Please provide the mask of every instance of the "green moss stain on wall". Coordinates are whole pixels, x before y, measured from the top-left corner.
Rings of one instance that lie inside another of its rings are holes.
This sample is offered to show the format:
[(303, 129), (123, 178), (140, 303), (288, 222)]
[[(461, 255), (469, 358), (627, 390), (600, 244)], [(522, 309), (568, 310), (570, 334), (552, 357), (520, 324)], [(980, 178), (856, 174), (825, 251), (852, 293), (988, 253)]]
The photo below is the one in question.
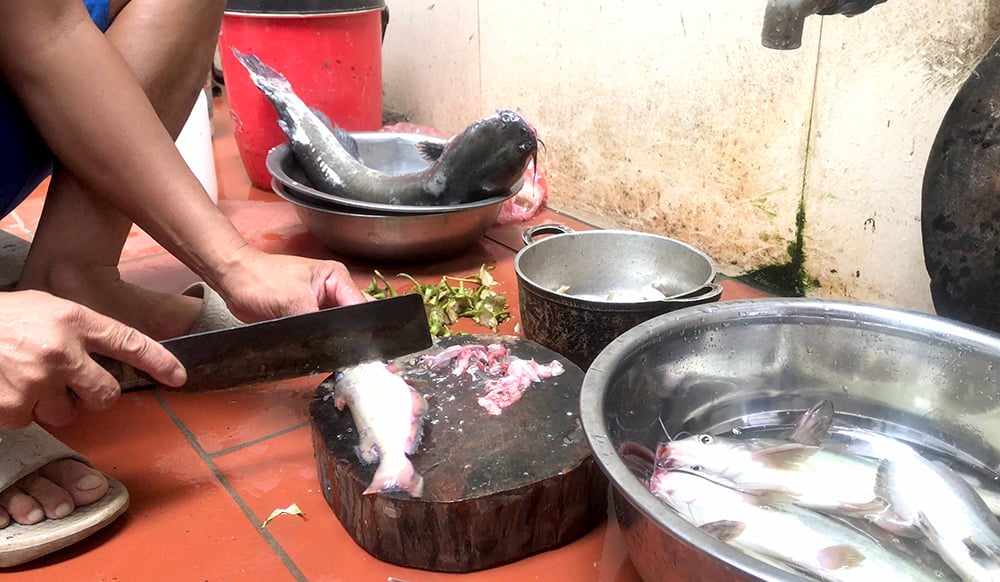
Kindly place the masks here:
[(796, 231), (794, 240), (788, 243), (787, 248), (789, 260), (783, 263), (768, 265), (748, 271), (736, 278), (741, 281), (775, 295), (790, 297), (803, 297), (811, 290), (819, 286), (818, 280), (810, 276), (805, 268), (805, 260), (806, 256), (804, 238), (806, 216), (804, 200), (801, 199), (796, 217)]

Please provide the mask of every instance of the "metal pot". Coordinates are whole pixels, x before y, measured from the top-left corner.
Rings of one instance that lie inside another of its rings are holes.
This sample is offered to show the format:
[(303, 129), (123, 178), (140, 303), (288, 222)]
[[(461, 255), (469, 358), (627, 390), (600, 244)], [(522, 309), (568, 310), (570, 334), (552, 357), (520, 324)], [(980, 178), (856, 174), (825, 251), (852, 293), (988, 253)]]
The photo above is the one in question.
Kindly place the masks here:
[(661, 580), (668, 571), (672, 579), (697, 581), (730, 580), (802, 581), (800, 577), (756, 560), (690, 524), (653, 496), (622, 460), (619, 451), (625, 441), (650, 448), (681, 432), (718, 434), (761, 427), (789, 426), (800, 413), (821, 400), (833, 403), (837, 421), (920, 444), (976, 470), (987, 484), (1000, 468), (1000, 337), (934, 316), (863, 304), (805, 299), (760, 299), (736, 301), (688, 308), (640, 324), (610, 343), (597, 357), (586, 374), (581, 393), (581, 415), (584, 431), (599, 464), (612, 481), (615, 509), (633, 563), (644, 580)]
[[(525, 336), (563, 355), (585, 370), (600, 351), (613, 339), (630, 328), (653, 317), (684, 307), (719, 300), (723, 288), (714, 282), (716, 272), (712, 261), (701, 251), (685, 243), (657, 235), (621, 230), (599, 230), (575, 232), (563, 225), (542, 225), (526, 229), (522, 236), (527, 246), (519, 251), (514, 262), (518, 286), (522, 330)], [(613, 301), (615, 294), (633, 293), (653, 286), (660, 294), (660, 299)], [(544, 233), (556, 234), (536, 241), (535, 236)]]

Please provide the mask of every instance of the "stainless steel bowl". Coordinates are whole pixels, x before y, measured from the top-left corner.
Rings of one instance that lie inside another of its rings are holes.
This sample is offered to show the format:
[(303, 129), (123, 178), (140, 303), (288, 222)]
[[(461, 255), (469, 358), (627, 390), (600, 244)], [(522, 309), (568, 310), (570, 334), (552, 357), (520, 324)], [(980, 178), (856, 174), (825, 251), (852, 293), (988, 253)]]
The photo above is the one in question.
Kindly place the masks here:
[[(523, 180), (516, 185), (509, 194), (467, 204), (428, 206), (385, 204), (374, 203), (320, 191), (314, 188), (298, 164), (288, 144), (281, 144), (270, 151), (266, 159), (266, 165), (273, 178), (284, 186), (286, 191), (311, 204), (324, 207), (333, 206), (355, 212), (375, 213), (380, 215), (399, 214), (420, 214), (464, 211), (471, 206), (490, 205), (511, 197), (519, 191), (523, 184)], [(418, 134), (383, 132), (357, 132), (350, 134), (357, 142), (361, 159), (365, 166), (389, 174), (403, 174), (420, 171), (431, 163), (422, 158), (415, 145), (424, 141), (444, 143), (445, 139)]]
[(303, 200), (287, 190), (276, 179), (271, 185), (276, 194), (294, 205), (297, 214), (307, 230), (329, 248), (338, 254), (371, 261), (398, 262), (431, 261), (455, 255), (480, 240), (496, 219), (504, 200), (470, 206), (459, 211), (422, 214), (383, 215), (319, 206)]
[(665, 433), (724, 433), (733, 429), (788, 424), (797, 415), (823, 398), (832, 401), (839, 420), (924, 445), (988, 473), (1000, 471), (1000, 336), (934, 316), (862, 304), (802, 299), (764, 299), (718, 303), (686, 308), (642, 323), (611, 342), (597, 357), (586, 374), (581, 394), (581, 418), (598, 463), (612, 480), (614, 505), (634, 564), (645, 580), (677, 579), (682, 580), (803, 580), (748, 556), (690, 525), (646, 490), (617, 453), (622, 442), (630, 441), (651, 447), (666, 439)]

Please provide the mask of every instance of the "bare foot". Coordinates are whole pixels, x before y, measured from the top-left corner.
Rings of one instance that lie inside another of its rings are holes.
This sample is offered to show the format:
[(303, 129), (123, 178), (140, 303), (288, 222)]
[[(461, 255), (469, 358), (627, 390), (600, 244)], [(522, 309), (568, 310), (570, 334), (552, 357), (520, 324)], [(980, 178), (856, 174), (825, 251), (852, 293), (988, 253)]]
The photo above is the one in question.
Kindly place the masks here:
[(174, 294), (156, 292), (122, 281), (118, 269), (114, 267), (94, 267), (63, 263), (56, 265), (49, 265), (44, 269), (26, 269), (18, 284), (18, 289), (34, 289), (46, 291), (63, 298), (78, 302), (135, 328), (156, 339), (165, 339), (188, 334), (200, 313), (202, 299)]
[(15, 484), (0, 493), (0, 528), (6, 527), (12, 521), (24, 525), (31, 525), (46, 519), (58, 519), (70, 515), (75, 508), (92, 503), (100, 499), (107, 492), (109, 485), (105, 476), (99, 471), (75, 460), (69, 459), (61, 459), (52, 462), (37, 471), (25, 477)]

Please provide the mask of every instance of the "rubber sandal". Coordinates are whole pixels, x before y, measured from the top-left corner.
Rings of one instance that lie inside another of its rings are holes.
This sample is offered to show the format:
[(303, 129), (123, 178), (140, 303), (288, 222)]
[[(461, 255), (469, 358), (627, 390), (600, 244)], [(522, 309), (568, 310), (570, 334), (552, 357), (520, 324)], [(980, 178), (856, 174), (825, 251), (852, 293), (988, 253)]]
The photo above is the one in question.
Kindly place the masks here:
[[(129, 494), (120, 482), (106, 475), (110, 486), (105, 495), (94, 503), (78, 507), (69, 515), (60, 519), (46, 519), (34, 525), (21, 525), (12, 521), (7, 527), (0, 529), (0, 569), (22, 564), (74, 544), (109, 524), (127, 510), (129, 503)], [(24, 428), (15, 430), (0, 430), (0, 490), (7, 488), (25, 476), (57, 459), (72, 458), (90, 465), (88, 460), (52, 436), (35, 423)]]
[(231, 313), (222, 297), (204, 282), (199, 282), (191, 285), (184, 290), (182, 294), (190, 297), (201, 298), (203, 302), (201, 310), (197, 319), (189, 332), (191, 334), (230, 328), (245, 325), (245, 324)]

